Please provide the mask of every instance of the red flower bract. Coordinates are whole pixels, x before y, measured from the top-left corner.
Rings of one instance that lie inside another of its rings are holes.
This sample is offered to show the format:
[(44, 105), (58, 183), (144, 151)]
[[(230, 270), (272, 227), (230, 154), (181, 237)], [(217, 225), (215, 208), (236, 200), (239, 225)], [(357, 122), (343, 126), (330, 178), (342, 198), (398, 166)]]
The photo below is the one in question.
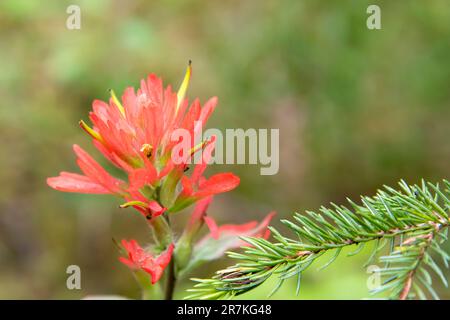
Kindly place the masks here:
[(120, 257), (119, 260), (126, 265), (132, 269), (135, 270), (141, 269), (149, 274), (150, 274), (152, 284), (156, 283), (161, 277), (165, 268), (170, 263), (174, 247), (171, 243), (168, 248), (163, 252), (159, 256), (155, 257), (148, 253), (134, 240), (127, 241), (122, 239), (122, 244), (125, 250), (127, 251), (128, 257)]
[[(233, 235), (240, 236), (244, 236), (259, 237), (267, 239), (270, 235), (270, 231), (267, 228), (270, 222), (276, 213), (271, 211), (264, 219), (262, 222), (252, 221), (244, 224), (238, 225), (231, 224), (223, 225), (219, 227), (216, 223), (214, 219), (208, 216), (204, 216), (204, 220), (210, 230), (210, 234), (204, 237), (206, 239), (210, 237), (214, 239), (219, 239), (220, 236), (225, 235), (229, 236)], [(249, 245), (243, 241), (235, 246), (244, 245)]]
[(183, 176), (181, 180), (183, 190), (180, 196), (180, 199), (187, 198), (191, 198), (196, 200), (219, 193), (230, 191), (239, 185), (240, 181), (239, 177), (236, 176), (231, 173), (221, 173), (214, 175), (208, 179), (204, 178), (203, 174), (212, 156), (215, 145), (215, 137), (213, 137), (209, 144), (204, 149), (201, 162), (195, 166), (194, 170), (190, 178)]

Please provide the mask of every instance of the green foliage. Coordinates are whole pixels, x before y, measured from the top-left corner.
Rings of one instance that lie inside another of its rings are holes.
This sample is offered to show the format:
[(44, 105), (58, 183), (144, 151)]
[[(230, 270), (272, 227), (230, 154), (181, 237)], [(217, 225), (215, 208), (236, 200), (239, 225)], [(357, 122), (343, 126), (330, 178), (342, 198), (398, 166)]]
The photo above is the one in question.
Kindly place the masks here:
[[(375, 242), (374, 250), (367, 264), (377, 257), (385, 265), (377, 271), (382, 279), (382, 284), (372, 291), (373, 294), (385, 293), (390, 299), (422, 298), (439, 298), (432, 286), (432, 273), (436, 274), (447, 287), (447, 281), (435, 258), (440, 257), (447, 268), (450, 257), (440, 246), (447, 239), (450, 205), (450, 183), (444, 179), (443, 187), (422, 181), (422, 185), (407, 185), (404, 181), (400, 181), (400, 191), (386, 186), (373, 197), (362, 197), (360, 205), (348, 199), (349, 207), (332, 204), (330, 208), (321, 207), (319, 213), (308, 211), (303, 215), (295, 213), (292, 221), (282, 219), (282, 223), (297, 235), (297, 239), (288, 238), (272, 227), (274, 242), (259, 238), (244, 238), (251, 246), (245, 248), (243, 253), (229, 252), (229, 257), (241, 261), (235, 265), (219, 271), (210, 279), (193, 279), (197, 283), (187, 298), (206, 299), (232, 298), (257, 287), (274, 274), (280, 279), (271, 294), (279, 288), (285, 280), (293, 277), (297, 278), (297, 295), (300, 288), (300, 282), (303, 272), (325, 253), (334, 249), (333, 258), (320, 269), (326, 268), (337, 258), (344, 247), (357, 246), (350, 256), (359, 253), (368, 242)], [(388, 255), (380, 255), (380, 251), (388, 245)]]

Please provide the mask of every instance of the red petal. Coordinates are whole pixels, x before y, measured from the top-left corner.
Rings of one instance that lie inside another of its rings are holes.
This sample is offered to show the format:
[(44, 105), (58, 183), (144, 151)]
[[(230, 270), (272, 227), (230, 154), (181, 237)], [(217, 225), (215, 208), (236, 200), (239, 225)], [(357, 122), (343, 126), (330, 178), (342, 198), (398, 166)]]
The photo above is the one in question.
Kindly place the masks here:
[(162, 207), (157, 201), (150, 201), (148, 204), (148, 206), (152, 213), (152, 216), (153, 218), (158, 216), (162, 214), (166, 211), (166, 208)]
[(85, 176), (73, 173), (61, 172), (60, 176), (47, 178), (47, 184), (54, 189), (61, 191), (68, 192), (73, 192), (91, 194), (107, 194), (111, 192), (99, 184), (93, 181), (89, 178)]
[(171, 260), (172, 255), (174, 248), (174, 244), (170, 244), (166, 251), (164, 252), (156, 258), (155, 262), (159, 265), (164, 268), (168, 265)]
[(121, 181), (113, 177), (102, 167), (85, 151), (80, 147), (74, 144), (73, 149), (76, 154), (78, 158), (77, 162), (80, 168), (87, 177), (101, 185), (105, 188), (109, 190), (113, 193), (120, 192), (121, 190), (119, 187)]
[(201, 113), (201, 107), (200, 103), (198, 99), (195, 99), (193, 103), (192, 103), (183, 120), (182, 126), (181, 127), (191, 131), (194, 129), (194, 123), (199, 117)]
[(214, 219), (208, 216), (206, 216), (205, 215), (204, 220), (210, 231), (210, 236), (215, 239), (218, 239), (220, 235), (219, 229)]
[(137, 267), (134, 262), (127, 258), (123, 257), (119, 257), (119, 261), (121, 262), (131, 269), (135, 269)]
[[(238, 225), (232, 224), (223, 225), (218, 227), (215, 221), (210, 217), (204, 217), (205, 222), (210, 230), (210, 234), (203, 239), (207, 239), (209, 237), (217, 239), (222, 236), (242, 236), (261, 237), (266, 238), (271, 234), (267, 228), (271, 220), (275, 216), (276, 212), (273, 211), (268, 214), (258, 225), (258, 221), (253, 221), (243, 224)], [(249, 245), (244, 242), (239, 242), (239, 245)]]
[(198, 191), (194, 193), (194, 197), (202, 197), (212, 195), (229, 191), (235, 188), (239, 185), (240, 181), (239, 177), (231, 173), (221, 173), (212, 176), (201, 184)]
[(259, 230), (259, 234), (258, 232), (257, 236), (262, 237), (266, 239), (270, 236), (270, 230), (267, 229), (271, 221), (276, 214), (276, 213), (277, 212), (273, 211), (269, 213), (260, 224), (258, 228)]
[(164, 269), (165, 269), (170, 262), (172, 257), (174, 246), (172, 243), (167, 249), (167, 250), (162, 253), (155, 259), (148, 259), (143, 269), (145, 271), (151, 275), (151, 280), (152, 284), (156, 283), (161, 277), (163, 274)]
[[(207, 261), (219, 258), (221, 256), (227, 251), (234, 248), (242, 246), (248, 246), (249, 244), (240, 239), (241, 236), (252, 237), (264, 237), (268, 236), (268, 231), (267, 227), (275, 213), (271, 212), (264, 218), (262, 222), (258, 224), (255, 220), (241, 225), (225, 225), (217, 227), (213, 219), (209, 217), (205, 217), (205, 221), (211, 229), (211, 233), (202, 238), (196, 245), (197, 250), (202, 253), (201, 259)], [(209, 248), (208, 250), (204, 250), (201, 248)]]
[(139, 168), (141, 169), (136, 169), (132, 171), (129, 175), (129, 179), (130, 189), (138, 190), (146, 185), (150, 185), (153, 184), (157, 177), (156, 169), (150, 170), (146, 168)]
[(244, 235), (250, 232), (253, 234), (254, 233), (255, 233), (253, 229), (258, 225), (257, 221), (251, 221), (244, 224), (238, 225), (230, 224), (226, 225), (222, 225), (222, 226), (218, 228), (218, 233), (225, 233), (231, 235)]
[(127, 119), (132, 119), (136, 108), (136, 95), (134, 91), (134, 88), (130, 87), (127, 87), (124, 92), (122, 96), (122, 103), (124, 107)]
[(181, 181), (181, 182), (183, 189), (182, 191), (183, 195), (188, 196), (190, 196), (193, 192), (193, 188), (191, 180), (186, 176), (182, 176)]
[(127, 240), (122, 240), (122, 244), (123, 248), (127, 251), (128, 256), (127, 258), (123, 257), (119, 258), (120, 261), (129, 267), (133, 269), (139, 268), (143, 268), (146, 262), (153, 259), (152, 255), (148, 253), (141, 247), (139, 245), (135, 240), (125, 241)]
[(206, 211), (212, 201), (213, 198), (214, 197), (210, 196), (198, 201), (196, 205), (190, 218), (189, 223), (190, 226), (194, 225), (197, 221), (201, 221), (205, 217), (206, 213)]
[(214, 110), (218, 102), (218, 98), (217, 97), (213, 97), (207, 101), (203, 107), (200, 114), (199, 121), (201, 121), (202, 125), (202, 127), (205, 125), (210, 116)]
[(148, 98), (153, 104), (160, 105), (162, 104), (163, 92), (163, 86), (162, 79), (157, 77), (155, 74), (150, 74), (147, 78), (146, 86), (141, 87), (141, 89), (145, 92), (146, 92)]
[(191, 180), (193, 184), (197, 184), (199, 180), (206, 168), (212, 156), (212, 152), (214, 151), (216, 138), (214, 135), (203, 150), (202, 153), (201, 163), (197, 164), (196, 165), (193, 172), (191, 176)]

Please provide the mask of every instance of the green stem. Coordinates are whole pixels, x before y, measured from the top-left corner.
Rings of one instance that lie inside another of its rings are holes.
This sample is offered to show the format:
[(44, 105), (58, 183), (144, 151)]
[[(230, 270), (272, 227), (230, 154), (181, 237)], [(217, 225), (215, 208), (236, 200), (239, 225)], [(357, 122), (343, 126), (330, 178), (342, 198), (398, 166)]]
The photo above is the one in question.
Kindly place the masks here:
[(165, 217), (161, 215), (161, 216), (154, 218), (149, 221), (149, 223), (153, 231), (153, 233), (155, 241), (160, 247), (165, 248), (171, 244), (172, 242), (172, 234), (169, 223), (168, 222)]
[(161, 286), (157, 283), (156, 283), (152, 285), (150, 282), (148, 275), (144, 272), (140, 270), (139, 270), (135, 272), (134, 271), (134, 275), (141, 288), (142, 292), (142, 299), (145, 300), (158, 300), (162, 298), (163, 294), (161, 288)]
[(173, 300), (173, 296), (176, 283), (175, 266), (174, 261), (173, 257), (168, 267), (168, 272), (167, 276), (166, 283), (165, 300)]

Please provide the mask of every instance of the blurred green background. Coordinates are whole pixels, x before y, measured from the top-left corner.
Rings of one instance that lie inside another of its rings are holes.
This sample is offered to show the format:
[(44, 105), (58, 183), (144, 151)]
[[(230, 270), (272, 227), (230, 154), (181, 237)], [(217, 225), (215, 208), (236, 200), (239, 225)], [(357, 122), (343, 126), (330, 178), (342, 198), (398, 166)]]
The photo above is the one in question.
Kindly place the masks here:
[[(222, 128), (280, 128), (280, 172), (273, 176), (260, 176), (258, 166), (215, 166), (208, 171), (232, 170), (242, 178), (238, 190), (217, 197), (209, 213), (221, 223), (236, 223), (261, 218), (271, 210), (277, 210), (278, 218), (289, 217), (292, 212), (316, 208), (331, 201), (343, 204), (347, 196), (356, 199), (363, 194), (371, 195), (384, 184), (394, 185), (401, 177), (413, 184), (424, 178), (434, 181), (449, 177), (450, 145), (450, 3), (446, 0), (354, 1), (110, 1), (63, 1), (1, 0), (0, 8), (0, 298), (38, 298), (75, 299), (94, 294), (117, 294), (138, 298), (139, 291), (129, 271), (117, 261), (118, 253), (110, 238), (135, 238), (148, 241), (147, 229), (138, 215), (117, 208), (119, 202), (111, 197), (59, 193), (46, 186), (45, 179), (63, 170), (78, 172), (71, 148), (73, 143), (79, 144), (101, 159), (77, 124), (79, 119), (86, 119), (93, 99), (108, 99), (108, 87), (120, 94), (127, 85), (137, 87), (140, 79), (152, 72), (162, 76), (166, 84), (179, 85), (188, 59), (193, 59), (194, 72), (188, 97), (200, 97), (202, 102), (214, 95), (219, 96), (219, 105), (208, 126)], [(369, 276), (362, 266), (368, 253), (350, 259), (343, 256), (325, 271), (317, 272), (318, 265), (305, 273), (299, 298), (358, 299), (369, 297), (366, 282)], [(66, 289), (66, 266), (78, 264), (82, 271), (82, 291)], [(382, 30), (367, 30), (368, 4), (379, 4), (382, 11)], [(81, 30), (68, 30), (66, 9), (71, 3), (81, 7)], [(224, 260), (207, 265), (193, 274), (205, 278), (231, 261)], [(294, 284), (287, 283), (273, 299), (294, 299)], [(272, 282), (242, 298), (266, 298)], [(191, 286), (188, 280), (180, 284), (177, 297), (183, 297), (182, 289)], [(443, 298), (450, 298), (450, 292), (438, 288)]]

